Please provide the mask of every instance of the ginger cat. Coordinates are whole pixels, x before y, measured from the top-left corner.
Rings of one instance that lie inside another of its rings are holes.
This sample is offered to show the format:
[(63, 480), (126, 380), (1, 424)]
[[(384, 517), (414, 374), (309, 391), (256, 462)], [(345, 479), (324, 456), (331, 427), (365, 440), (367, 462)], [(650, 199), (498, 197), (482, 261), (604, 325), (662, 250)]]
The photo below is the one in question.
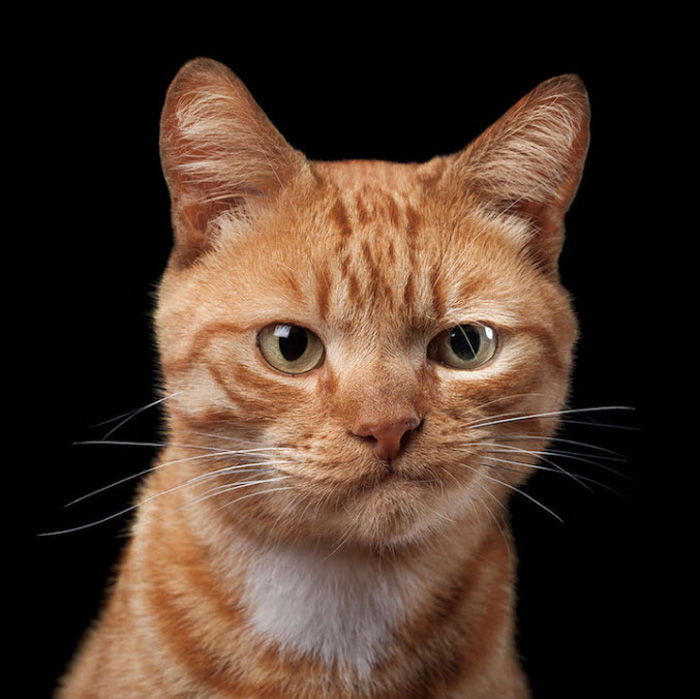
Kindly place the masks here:
[(161, 121), (161, 156), (171, 196), (175, 246), (159, 290), (156, 325), (162, 363), (168, 444), (141, 490), (138, 512), (106, 606), (61, 684), (60, 697), (402, 698), (419, 697), (519, 698), (530, 695), (514, 643), (514, 561), (505, 506), (514, 489), (523, 483), (555, 430), (566, 395), (577, 326), (568, 295), (558, 281), (557, 260), (563, 240), (563, 219), (579, 183), (588, 143), (588, 103), (584, 86), (576, 76), (559, 76), (539, 85), (463, 151), (418, 165), (373, 161), (311, 162), (286, 143), (233, 72), (210, 59), (186, 63), (169, 88)]

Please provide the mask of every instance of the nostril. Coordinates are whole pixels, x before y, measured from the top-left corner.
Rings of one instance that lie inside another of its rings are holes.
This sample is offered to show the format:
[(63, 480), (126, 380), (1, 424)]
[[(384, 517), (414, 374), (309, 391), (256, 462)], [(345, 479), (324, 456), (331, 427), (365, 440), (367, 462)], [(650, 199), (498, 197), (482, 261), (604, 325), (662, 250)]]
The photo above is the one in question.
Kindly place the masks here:
[(376, 442), (376, 438), (371, 434), (364, 435), (352, 430), (348, 433), (356, 437), (363, 442), (368, 443), (371, 447)]

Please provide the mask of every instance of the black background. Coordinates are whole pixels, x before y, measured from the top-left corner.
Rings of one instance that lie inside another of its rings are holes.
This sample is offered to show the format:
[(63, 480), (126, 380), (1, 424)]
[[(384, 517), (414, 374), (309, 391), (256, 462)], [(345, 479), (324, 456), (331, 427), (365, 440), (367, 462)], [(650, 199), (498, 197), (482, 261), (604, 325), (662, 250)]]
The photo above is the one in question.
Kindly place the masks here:
[[(609, 464), (626, 477), (582, 464), (568, 464), (618, 491), (617, 495), (594, 485), (592, 493), (556, 474), (537, 474), (526, 490), (562, 516), (563, 525), (522, 497), (512, 500), (513, 522), (519, 554), (519, 646), (537, 696), (589, 696), (607, 686), (619, 697), (636, 685), (669, 685), (693, 680), (693, 648), (686, 631), (693, 626), (690, 572), (692, 513), (684, 499), (691, 486), (677, 460), (678, 440), (656, 412), (658, 386), (668, 381), (679, 336), (660, 297), (665, 281), (658, 242), (672, 232), (656, 228), (656, 212), (662, 204), (648, 185), (664, 169), (653, 161), (660, 147), (654, 107), (672, 100), (665, 64), (649, 59), (645, 46), (602, 34), (579, 41), (569, 38), (534, 55), (529, 35), (506, 44), (396, 35), (389, 50), (384, 37), (368, 32), (349, 39), (333, 36), (320, 44), (312, 36), (283, 44), (255, 32), (244, 41), (136, 41), (129, 35), (88, 40), (69, 35), (45, 52), (41, 72), (32, 72), (32, 107), (24, 116), (35, 134), (30, 204), (23, 207), (20, 228), (32, 262), (26, 266), (19, 325), (32, 340), (17, 360), (30, 366), (16, 438), (22, 457), (11, 464), (30, 478), (22, 491), (8, 491), (7, 508), (13, 517), (11, 543), (18, 543), (17, 588), (8, 611), (11, 623), (18, 620), (15, 644), (22, 696), (47, 696), (96, 611), (128, 525), (124, 517), (78, 533), (43, 538), (36, 534), (97, 520), (131, 504), (133, 482), (66, 510), (63, 504), (84, 493), (147, 467), (155, 449), (72, 445), (75, 441), (101, 438), (110, 427), (92, 425), (154, 400), (155, 356), (149, 322), (153, 291), (170, 251), (169, 204), (158, 161), (158, 117), (167, 85), (183, 62), (199, 54), (216, 58), (235, 70), (291, 145), (315, 159), (374, 158), (409, 162), (459, 150), (538, 82), (564, 72), (578, 72), (589, 88), (593, 116), (591, 148), (583, 182), (567, 220), (568, 239), (561, 263), (564, 283), (572, 291), (582, 328), (571, 407), (625, 405), (637, 410), (596, 413), (591, 419), (637, 429), (570, 426), (562, 436), (622, 452), (627, 461)], [(114, 434), (115, 439), (158, 441), (158, 409), (141, 414)]]

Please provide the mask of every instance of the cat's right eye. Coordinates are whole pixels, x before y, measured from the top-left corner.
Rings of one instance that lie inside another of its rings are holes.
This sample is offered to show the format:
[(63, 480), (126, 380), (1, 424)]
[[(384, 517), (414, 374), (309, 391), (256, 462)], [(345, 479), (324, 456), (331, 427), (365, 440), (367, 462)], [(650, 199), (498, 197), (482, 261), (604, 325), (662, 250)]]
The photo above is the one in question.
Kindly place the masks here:
[(287, 374), (303, 374), (321, 365), (325, 354), (323, 345), (319, 338), (311, 331), (300, 326), (288, 324), (276, 323), (264, 327), (258, 335), (258, 345), (265, 360), (274, 368)]

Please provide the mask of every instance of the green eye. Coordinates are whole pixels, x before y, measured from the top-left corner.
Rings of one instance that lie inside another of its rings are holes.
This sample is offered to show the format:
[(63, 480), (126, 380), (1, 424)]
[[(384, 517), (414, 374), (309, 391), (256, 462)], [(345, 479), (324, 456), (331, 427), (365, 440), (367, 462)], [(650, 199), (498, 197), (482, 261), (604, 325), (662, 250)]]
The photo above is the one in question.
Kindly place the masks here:
[(265, 359), (271, 366), (280, 371), (291, 374), (302, 374), (314, 369), (322, 363), (324, 356), (324, 349), (323, 345), (317, 336), (305, 328), (299, 326), (286, 324), (271, 324), (262, 329), (258, 335), (258, 344)]
[(479, 324), (460, 324), (436, 336), (431, 342), (428, 348), (428, 354), (430, 358), (457, 369), (474, 369), (483, 365), (491, 359), (495, 352), (497, 343), (495, 330), (487, 325)]

